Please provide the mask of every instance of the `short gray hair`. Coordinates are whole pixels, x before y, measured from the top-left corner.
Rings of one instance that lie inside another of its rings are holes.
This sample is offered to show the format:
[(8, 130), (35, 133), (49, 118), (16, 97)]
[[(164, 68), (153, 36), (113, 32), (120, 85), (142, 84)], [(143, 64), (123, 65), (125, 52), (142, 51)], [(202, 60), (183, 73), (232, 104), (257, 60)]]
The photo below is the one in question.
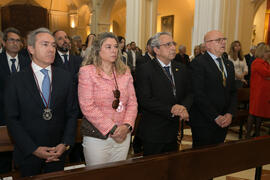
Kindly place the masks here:
[(187, 48), (183, 45), (179, 45), (178, 51), (179, 50), (183, 50), (181, 49)]
[(32, 31), (28, 34), (27, 38), (27, 42), (29, 46), (31, 46), (35, 47), (36, 37), (37, 35), (41, 33), (45, 33), (50, 34), (54, 39), (54, 37), (50, 31), (49, 29), (42, 27), (43, 28), (39, 28)]
[(159, 49), (160, 45), (160, 37), (161, 35), (165, 35), (172, 36), (171, 33), (167, 32), (160, 32), (156, 34), (152, 37), (151, 46), (153, 50), (154, 47), (158, 47)]
[(160, 32), (156, 34), (152, 37), (151, 44), (151, 48), (154, 55), (156, 55), (154, 51), (154, 47), (155, 47), (159, 48), (160, 46), (160, 36), (165, 35), (172, 36), (171, 33), (167, 32)]

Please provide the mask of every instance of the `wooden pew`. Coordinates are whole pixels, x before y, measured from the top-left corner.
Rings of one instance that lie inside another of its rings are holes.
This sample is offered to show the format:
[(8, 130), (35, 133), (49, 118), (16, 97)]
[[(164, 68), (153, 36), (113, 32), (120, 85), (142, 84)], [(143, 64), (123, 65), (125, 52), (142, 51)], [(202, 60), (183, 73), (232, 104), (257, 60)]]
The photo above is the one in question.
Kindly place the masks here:
[(14, 148), (12, 140), (9, 134), (6, 126), (0, 126), (0, 152), (14, 151), (13, 150)]
[(195, 149), (172, 153), (137, 159), (134, 159), (90, 167), (65, 171), (50, 173), (27, 178), (27, 179), (38, 180), (58, 179), (59, 180), (71, 180), (78, 179), (82, 180), (86, 179), (109, 180), (117, 180), (121, 179), (136, 180), (140, 179), (145, 180), (202, 180), (220, 176), (264, 165), (270, 163), (270, 158), (269, 154), (270, 150), (270, 136), (266, 136), (253, 139), (243, 140), (214, 146), (210, 146), (206, 148)]
[(237, 92), (238, 109), (234, 118), (233, 117), (232, 125), (230, 126), (234, 126), (239, 125), (239, 139), (242, 139), (243, 130), (243, 126), (247, 120), (249, 113), (249, 99), (250, 89), (248, 88), (239, 88)]

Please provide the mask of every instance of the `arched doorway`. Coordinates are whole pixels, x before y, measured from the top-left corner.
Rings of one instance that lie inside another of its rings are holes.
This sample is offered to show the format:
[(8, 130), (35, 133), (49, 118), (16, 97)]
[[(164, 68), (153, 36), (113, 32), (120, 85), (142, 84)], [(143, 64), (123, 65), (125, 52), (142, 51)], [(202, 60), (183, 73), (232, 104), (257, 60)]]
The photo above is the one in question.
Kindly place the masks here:
[(2, 28), (3, 30), (9, 27), (15, 27), (21, 31), (21, 35), (25, 37), (28, 32), (40, 27), (49, 27), (49, 17), (46, 9), (42, 7), (30, 5), (31, 4), (16, 4), (18, 5), (13, 5), (5, 6), (1, 8), (1, 16)]

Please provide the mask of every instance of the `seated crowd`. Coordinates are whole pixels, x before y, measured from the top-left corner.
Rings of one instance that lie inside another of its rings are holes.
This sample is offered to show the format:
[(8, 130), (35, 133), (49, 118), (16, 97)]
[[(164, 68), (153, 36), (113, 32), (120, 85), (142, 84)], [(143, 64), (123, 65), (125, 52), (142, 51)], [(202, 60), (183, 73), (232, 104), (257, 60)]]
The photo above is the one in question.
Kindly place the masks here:
[[(69, 162), (85, 162), (89, 166), (128, 159), (127, 158), (131, 142), (131, 134), (134, 130), (136, 117), (140, 113), (140, 119), (132, 144), (135, 153), (141, 153), (145, 156), (169, 152), (178, 151), (179, 147), (177, 139), (180, 124), (183, 120), (191, 127), (193, 148), (219, 144), (224, 142), (228, 129), (237, 110), (237, 88), (250, 88), (250, 114), (247, 124), (247, 138), (251, 137), (251, 130), (254, 122), (256, 126), (256, 136), (258, 136), (261, 122), (270, 119), (270, 46), (261, 42), (257, 47), (252, 46), (249, 53), (244, 57), (239, 40), (232, 42), (228, 54), (225, 52), (227, 39), (222, 33), (216, 30), (211, 30), (205, 34), (203, 43), (194, 47), (194, 56), (186, 55), (186, 49), (185, 45), (180, 45), (176, 54), (176, 43), (170, 33), (160, 32), (149, 38), (146, 45), (146, 51), (144, 55), (134, 42), (127, 44), (125, 38), (106, 31), (99, 34), (89, 34), (84, 45), (80, 36), (69, 37), (65, 31), (59, 30), (52, 32), (45, 28), (39, 28), (29, 33), (27, 37), (27, 43), (23, 44), (20, 31), (15, 28), (11, 27), (0, 33), (0, 126), (7, 126), (14, 143), (14, 152), (0, 152), (0, 174), (11, 171), (13, 162), (22, 177), (63, 170), (68, 157)], [(82, 143), (75, 143), (77, 119), (81, 119), (81, 125)]]

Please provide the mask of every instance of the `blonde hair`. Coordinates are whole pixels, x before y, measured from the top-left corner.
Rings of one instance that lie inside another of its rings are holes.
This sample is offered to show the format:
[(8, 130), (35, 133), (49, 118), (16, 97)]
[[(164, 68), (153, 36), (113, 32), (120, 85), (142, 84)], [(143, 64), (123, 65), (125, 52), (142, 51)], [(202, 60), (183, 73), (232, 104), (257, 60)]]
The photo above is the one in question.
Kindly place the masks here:
[[(87, 48), (85, 57), (82, 63), (82, 66), (91, 65), (91, 64), (99, 68), (101, 67), (102, 61), (102, 60), (99, 54), (100, 51), (102, 46), (106, 39), (111, 38), (116, 40), (117, 44), (118, 45), (119, 45), (118, 39), (117, 38), (113, 33), (109, 32), (105, 32), (98, 34), (96, 38), (94, 40), (91, 46)], [(114, 62), (116, 74), (123, 74), (126, 72), (127, 68), (127, 66), (123, 63), (122, 58), (122, 54), (120, 48), (118, 47), (118, 54), (115, 62)]]
[[(259, 46), (256, 48), (255, 56), (256, 58), (260, 58), (263, 59), (264, 58), (264, 54), (268, 52), (270, 52), (270, 48), (269, 45), (264, 44)], [(267, 61), (269, 61), (268, 59)]]

